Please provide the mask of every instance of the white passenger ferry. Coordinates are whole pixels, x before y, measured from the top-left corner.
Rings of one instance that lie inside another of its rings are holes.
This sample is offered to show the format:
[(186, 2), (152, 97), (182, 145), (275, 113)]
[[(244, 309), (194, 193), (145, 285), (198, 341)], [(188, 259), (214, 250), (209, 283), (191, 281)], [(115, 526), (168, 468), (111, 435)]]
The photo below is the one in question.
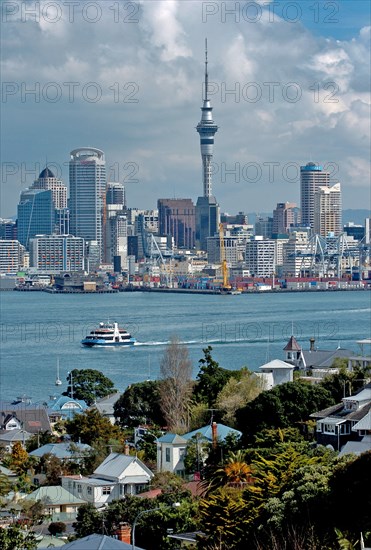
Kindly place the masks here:
[(133, 345), (136, 341), (127, 330), (120, 328), (116, 322), (113, 323), (109, 322), (105, 323), (101, 322), (98, 328), (90, 332), (81, 342), (84, 345), (89, 347), (96, 346), (112, 346)]

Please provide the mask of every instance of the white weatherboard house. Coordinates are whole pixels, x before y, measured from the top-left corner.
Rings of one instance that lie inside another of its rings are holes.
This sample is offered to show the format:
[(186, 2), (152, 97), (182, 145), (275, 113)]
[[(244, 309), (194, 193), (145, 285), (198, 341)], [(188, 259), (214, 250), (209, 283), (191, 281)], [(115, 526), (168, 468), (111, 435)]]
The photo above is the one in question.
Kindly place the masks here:
[(129, 494), (134, 495), (145, 489), (147, 485), (153, 476), (153, 474), (137, 457), (116, 453), (111, 453), (94, 472), (91, 476), (87, 477), (67, 476), (62, 476), (62, 486), (76, 496), (92, 504), (98, 508), (113, 500), (122, 498)]
[(272, 389), (273, 387), (284, 383), (293, 381), (293, 376), (294, 366), (278, 359), (276, 359), (267, 363), (260, 367), (259, 366), (260, 373), (255, 373), (259, 376), (265, 381), (265, 389), (268, 390)]

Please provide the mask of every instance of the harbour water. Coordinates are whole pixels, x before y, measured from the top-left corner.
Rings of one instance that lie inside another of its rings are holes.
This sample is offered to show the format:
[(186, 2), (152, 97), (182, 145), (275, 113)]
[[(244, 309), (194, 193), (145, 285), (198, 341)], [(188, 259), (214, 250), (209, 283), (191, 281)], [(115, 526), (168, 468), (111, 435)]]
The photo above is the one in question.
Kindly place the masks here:
[[(117, 388), (122, 391), (131, 383), (158, 378), (160, 359), (167, 343), (173, 334), (187, 344), (194, 367), (194, 377), (198, 371), (198, 361), (203, 355), (201, 349), (211, 344), (213, 357), (225, 368), (234, 369), (246, 366), (253, 370), (274, 358), (284, 359), (283, 348), (293, 331), (300, 344), (307, 350), (310, 337), (314, 336), (316, 347), (323, 349), (350, 348), (357, 354), (360, 350), (355, 340), (371, 337), (371, 292), (340, 292), (327, 292), (239, 295), (235, 296), (146, 293), (137, 292), (101, 295), (93, 294), (75, 295), (6, 292), (0, 293), (1, 309), (1, 365), (0, 369), (1, 399), (11, 400), (24, 393), (35, 401), (45, 401), (48, 396), (65, 389), (67, 372), (73, 369), (91, 368), (100, 370), (114, 381)], [(100, 322), (109, 320), (117, 321), (137, 339), (137, 345), (128, 347), (84, 348), (80, 343), (82, 338)], [(56, 366), (59, 358), (61, 386), (55, 388)]]

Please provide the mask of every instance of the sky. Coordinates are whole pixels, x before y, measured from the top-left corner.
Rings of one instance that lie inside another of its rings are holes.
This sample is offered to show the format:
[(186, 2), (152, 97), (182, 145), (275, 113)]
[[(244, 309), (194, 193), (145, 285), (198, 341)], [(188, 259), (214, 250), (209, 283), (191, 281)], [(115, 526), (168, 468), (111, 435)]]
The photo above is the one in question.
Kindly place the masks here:
[(38, 1), (2, 1), (1, 108), (1, 217), (14, 216), (21, 191), (32, 184), (46, 164), (68, 185), (68, 163), (72, 149), (88, 146), (103, 150), (106, 156), (108, 180), (125, 183), (128, 207), (155, 208), (158, 198), (196, 198), (203, 193), (199, 137), (195, 128), (201, 117), (205, 37), (208, 41), (209, 94), (218, 131), (215, 136), (213, 175), (213, 191), (224, 213), (273, 211), (277, 202), (299, 202), (299, 167), (312, 160), (330, 170), (332, 182), (341, 181), (343, 194), (343, 208), (370, 208), (370, 3), (365, 0), (315, 1), (258, 0), (254, 2), (185, 0), (103, 1), (42, 0)]

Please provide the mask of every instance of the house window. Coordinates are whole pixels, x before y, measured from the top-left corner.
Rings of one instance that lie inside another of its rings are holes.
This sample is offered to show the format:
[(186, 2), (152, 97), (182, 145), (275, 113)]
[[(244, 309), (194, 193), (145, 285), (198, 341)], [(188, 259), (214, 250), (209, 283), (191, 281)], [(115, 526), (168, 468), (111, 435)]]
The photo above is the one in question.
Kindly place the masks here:
[(102, 488), (102, 495), (109, 495), (111, 492), (111, 487), (109, 486), (105, 486), (103, 487)]
[(92, 494), (92, 488), (91, 486), (87, 486), (87, 494), (90, 495)]
[(165, 450), (165, 458), (166, 462), (170, 462), (170, 449), (168, 446)]
[(82, 493), (82, 488), (81, 484), (77, 484), (77, 493), (80, 494)]

